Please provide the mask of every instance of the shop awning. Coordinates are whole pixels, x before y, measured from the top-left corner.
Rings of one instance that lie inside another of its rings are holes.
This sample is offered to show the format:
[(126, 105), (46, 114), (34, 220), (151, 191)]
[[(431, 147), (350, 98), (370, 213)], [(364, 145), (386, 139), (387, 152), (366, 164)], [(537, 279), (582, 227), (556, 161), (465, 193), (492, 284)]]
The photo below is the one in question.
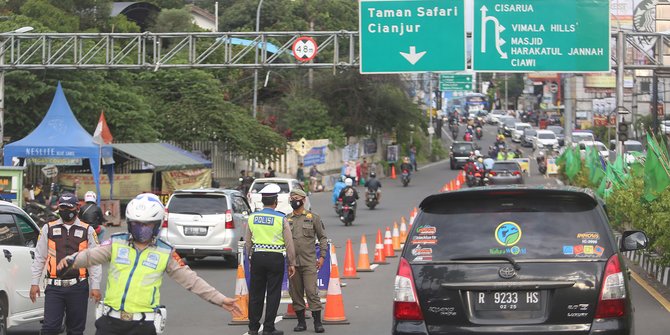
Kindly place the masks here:
[(188, 151), (167, 143), (121, 143), (112, 145), (114, 149), (126, 155), (143, 161), (153, 166), (156, 171), (176, 170), (206, 168), (212, 168), (212, 162)]

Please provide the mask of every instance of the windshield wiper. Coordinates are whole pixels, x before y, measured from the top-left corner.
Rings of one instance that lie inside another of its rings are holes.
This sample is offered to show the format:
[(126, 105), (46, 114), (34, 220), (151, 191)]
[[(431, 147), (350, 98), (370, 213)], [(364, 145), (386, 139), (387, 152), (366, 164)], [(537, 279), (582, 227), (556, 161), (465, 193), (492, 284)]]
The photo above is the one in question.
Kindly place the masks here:
[(491, 256), (467, 256), (453, 257), (449, 260), (456, 261), (466, 261), (471, 260), (475, 261), (498, 260), (503, 260), (507, 261), (512, 264), (515, 270), (520, 270), (520, 266), (511, 256), (505, 255), (493, 255)]

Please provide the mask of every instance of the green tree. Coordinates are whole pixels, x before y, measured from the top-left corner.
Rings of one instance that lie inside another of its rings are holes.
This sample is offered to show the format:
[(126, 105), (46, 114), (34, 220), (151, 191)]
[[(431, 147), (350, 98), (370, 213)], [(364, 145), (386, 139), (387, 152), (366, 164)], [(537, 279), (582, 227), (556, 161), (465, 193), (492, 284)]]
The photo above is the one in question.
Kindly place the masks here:
[(40, 22), (45, 26), (54, 31), (59, 32), (75, 32), (79, 31), (79, 18), (51, 4), (45, 0), (29, 0), (20, 8), (21, 14), (34, 19)]
[(332, 126), (326, 107), (321, 101), (304, 95), (290, 95), (283, 98), (281, 102), (282, 109), (280, 123), (285, 130), (289, 130), (292, 134), (292, 140), (297, 140), (301, 138), (314, 139), (329, 138), (337, 146), (344, 146), (344, 132), (342, 128), (338, 126)]
[(158, 33), (165, 32), (186, 32), (199, 30), (193, 23), (190, 13), (185, 9), (170, 9), (162, 10), (156, 18), (154, 23), (149, 27), (149, 31)]

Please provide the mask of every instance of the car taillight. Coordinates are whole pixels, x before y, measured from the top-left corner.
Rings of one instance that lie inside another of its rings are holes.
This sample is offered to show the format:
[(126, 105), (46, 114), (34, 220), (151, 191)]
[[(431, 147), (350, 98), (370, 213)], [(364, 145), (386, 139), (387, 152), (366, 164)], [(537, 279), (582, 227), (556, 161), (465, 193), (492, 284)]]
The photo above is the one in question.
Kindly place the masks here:
[(394, 292), (394, 307), (393, 311), (395, 320), (424, 320), (422, 312), (416, 297), (416, 292), (411, 268), (408, 262), (405, 258), (400, 258), (397, 274), (395, 279)]
[(624, 280), (624, 275), (621, 268), (620, 261), (617, 254), (613, 254), (609, 259), (606, 265), (600, 294), (596, 311), (595, 318), (618, 318), (624, 316), (625, 312), (625, 304), (626, 292)]
[(167, 228), (168, 226), (168, 216), (169, 212), (167, 207), (165, 207), (164, 218), (162, 223), (161, 228)]
[(234, 229), (235, 227), (231, 210), (227, 210), (225, 214), (225, 229)]
[(514, 171), (513, 174), (515, 176), (520, 176), (521, 174), (521, 172), (519, 171)]
[(490, 171), (490, 175), (492, 176), (496, 176), (498, 174), (494, 171)]

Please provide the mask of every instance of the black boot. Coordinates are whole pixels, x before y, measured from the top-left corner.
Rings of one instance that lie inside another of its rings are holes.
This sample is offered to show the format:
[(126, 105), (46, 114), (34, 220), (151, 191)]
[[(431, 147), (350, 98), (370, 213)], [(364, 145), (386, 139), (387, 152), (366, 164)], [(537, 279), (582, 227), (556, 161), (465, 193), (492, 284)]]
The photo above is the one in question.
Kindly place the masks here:
[(296, 315), (298, 320), (297, 326), (292, 329), (296, 332), (301, 332), (306, 330), (307, 329), (306, 325), (305, 310), (299, 310), (301, 311), (296, 311)]
[(312, 316), (314, 320), (314, 328), (316, 333), (321, 333), (325, 332), (325, 330), (322, 324), (321, 317), (321, 312), (320, 310), (318, 311), (312, 311)]

